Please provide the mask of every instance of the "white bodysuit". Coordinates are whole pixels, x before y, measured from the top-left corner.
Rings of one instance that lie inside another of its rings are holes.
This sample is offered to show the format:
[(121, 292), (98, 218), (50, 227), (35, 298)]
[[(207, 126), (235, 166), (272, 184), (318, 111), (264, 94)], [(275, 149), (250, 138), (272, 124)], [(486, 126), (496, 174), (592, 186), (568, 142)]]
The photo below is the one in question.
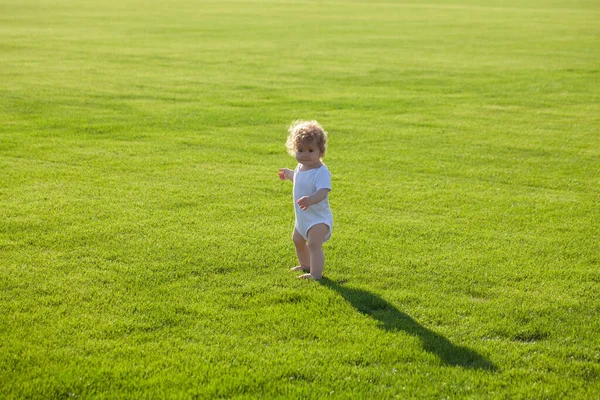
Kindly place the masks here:
[(293, 188), (296, 221), (295, 228), (302, 236), (306, 241), (308, 238), (308, 232), (310, 228), (317, 224), (323, 223), (329, 227), (329, 232), (325, 240), (326, 241), (330, 238), (333, 225), (333, 219), (330, 207), (328, 201), (328, 196), (320, 202), (312, 205), (307, 210), (302, 210), (296, 202), (302, 197), (311, 195), (320, 189), (327, 189), (331, 190), (331, 175), (326, 165), (305, 171), (300, 171), (299, 164), (294, 171)]

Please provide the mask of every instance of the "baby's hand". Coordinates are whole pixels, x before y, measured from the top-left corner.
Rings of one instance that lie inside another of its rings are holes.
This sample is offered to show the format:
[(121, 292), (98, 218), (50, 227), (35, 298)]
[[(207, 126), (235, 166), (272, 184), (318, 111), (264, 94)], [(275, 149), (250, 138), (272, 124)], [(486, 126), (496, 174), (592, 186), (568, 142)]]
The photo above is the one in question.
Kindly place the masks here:
[(302, 210), (305, 210), (309, 208), (312, 204), (309, 197), (308, 196), (304, 196), (297, 201), (297, 203)]
[(286, 168), (280, 168), (278, 174), (280, 179), (283, 180), (290, 179), (289, 175), (292, 171)]

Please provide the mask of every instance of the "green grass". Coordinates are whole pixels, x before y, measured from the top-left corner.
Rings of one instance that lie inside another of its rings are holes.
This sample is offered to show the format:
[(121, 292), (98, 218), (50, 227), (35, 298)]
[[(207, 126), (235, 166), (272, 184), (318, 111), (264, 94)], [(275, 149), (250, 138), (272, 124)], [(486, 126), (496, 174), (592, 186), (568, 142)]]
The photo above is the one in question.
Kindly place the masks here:
[[(424, 398), (564, 399), (600, 398), (600, 4), (591, 0), (470, 0), (400, 1), (304, 0), (141, 1), (3, 0), (0, 11), (0, 397), (11, 398)], [(326, 248), (326, 278), (321, 283), (296, 280), (288, 270), (293, 264), (291, 186), (278, 180), (277, 168), (295, 166), (284, 147), (287, 125), (296, 119), (318, 119), (331, 134), (326, 162), (333, 174), (334, 233)]]

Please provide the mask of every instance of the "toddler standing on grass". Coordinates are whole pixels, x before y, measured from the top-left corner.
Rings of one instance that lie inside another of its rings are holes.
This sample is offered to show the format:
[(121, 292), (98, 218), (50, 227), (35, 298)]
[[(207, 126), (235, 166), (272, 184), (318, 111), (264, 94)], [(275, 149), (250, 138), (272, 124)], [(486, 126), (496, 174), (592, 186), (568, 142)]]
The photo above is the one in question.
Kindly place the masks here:
[(293, 195), (295, 204), (295, 224), (292, 238), (294, 242), (299, 265), (290, 270), (306, 272), (298, 278), (309, 279), (322, 279), (325, 259), (322, 246), (331, 236), (333, 220), (328, 201), (328, 194), (331, 190), (331, 174), (322, 161), (327, 145), (327, 133), (317, 121), (298, 121), (289, 128), (289, 134), (286, 145), (288, 153), (296, 158), (298, 164), (295, 170), (284, 168), (279, 169), (279, 176), (281, 180), (291, 180), (293, 184)]

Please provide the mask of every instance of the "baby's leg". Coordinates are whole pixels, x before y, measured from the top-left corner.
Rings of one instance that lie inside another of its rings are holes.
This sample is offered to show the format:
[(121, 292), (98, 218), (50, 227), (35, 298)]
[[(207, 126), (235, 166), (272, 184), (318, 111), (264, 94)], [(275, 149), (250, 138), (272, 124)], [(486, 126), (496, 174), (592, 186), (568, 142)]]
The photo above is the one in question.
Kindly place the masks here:
[(292, 238), (295, 245), (296, 253), (298, 258), (299, 264), (298, 266), (292, 268), (292, 270), (297, 271), (310, 271), (310, 253), (305, 240), (299, 232), (294, 228), (293, 236)]
[(308, 234), (308, 246), (310, 257), (310, 274), (305, 274), (310, 276), (301, 275), (301, 278), (310, 278), (319, 279), (323, 276), (324, 263), (325, 259), (322, 246), (329, 232), (329, 227), (325, 224), (317, 224), (309, 229)]

